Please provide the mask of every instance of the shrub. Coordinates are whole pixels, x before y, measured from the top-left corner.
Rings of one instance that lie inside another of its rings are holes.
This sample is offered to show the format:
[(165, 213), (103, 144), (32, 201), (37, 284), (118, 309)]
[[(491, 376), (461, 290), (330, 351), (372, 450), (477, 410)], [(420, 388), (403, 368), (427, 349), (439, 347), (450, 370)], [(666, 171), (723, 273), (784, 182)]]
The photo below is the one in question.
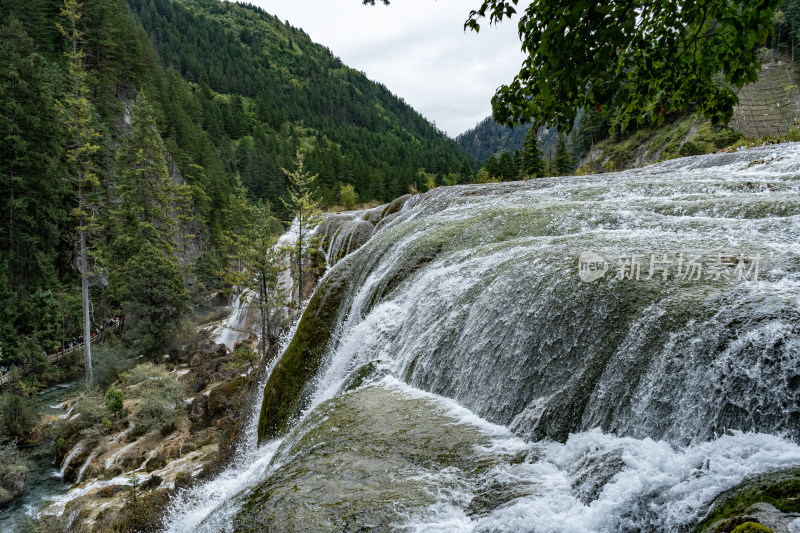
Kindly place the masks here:
[(82, 396), (78, 401), (73, 411), (79, 415), (60, 422), (57, 431), (58, 435), (57, 442), (63, 438), (62, 446), (68, 442), (73, 436), (86, 437), (93, 439), (100, 437), (108, 431), (104, 426), (103, 421), (107, 414), (102, 397), (97, 392), (93, 391)]
[(28, 468), (25, 461), (13, 446), (0, 446), (0, 507), (21, 496), (28, 482)]
[(132, 362), (127, 351), (121, 348), (104, 345), (100, 345), (92, 348), (94, 365), (93, 370), (96, 386), (103, 388), (107, 387), (119, 377), (120, 373), (130, 368)]
[(358, 195), (353, 185), (351, 184), (340, 184), (339, 193), (341, 201), (343, 205), (346, 210), (351, 210), (355, 209), (358, 199)]
[(166, 369), (162, 366), (148, 362), (137, 365), (130, 370), (123, 373), (121, 377), (124, 384), (129, 387), (133, 386), (146, 381), (164, 378), (168, 376)]
[(10, 439), (24, 439), (35, 424), (38, 417), (35, 411), (21, 395), (12, 392), (8, 392), (0, 395), (0, 426), (3, 430), (0, 434), (4, 437)]
[(116, 416), (123, 408), (123, 404), (124, 396), (122, 392), (112, 386), (107, 391), (105, 397), (105, 403), (106, 407), (112, 414)]
[(713, 126), (707, 122), (697, 127), (696, 141), (710, 144), (719, 149), (733, 144), (740, 140), (744, 136), (740, 132), (729, 127), (723, 127)]
[(699, 142), (687, 141), (682, 146), (679, 151), (679, 155), (684, 156), (702, 155), (708, 153), (707, 146), (706, 148), (705, 143)]
[(246, 368), (254, 370), (259, 361), (259, 354), (253, 350), (253, 348), (247, 344), (241, 344), (235, 351), (233, 355), (235, 359), (223, 366), (227, 369), (238, 370)]
[(82, 526), (75, 524), (70, 528), (67, 523), (68, 518), (50, 515), (42, 515), (37, 518), (33, 518), (29, 516), (25, 516), (17, 525), (17, 529), (18, 533), (62, 533), (66, 531), (73, 531), (77, 533), (85, 531)]
[(177, 421), (185, 412), (184, 399), (187, 393), (184, 384), (180, 382), (172, 375), (168, 374), (163, 367), (145, 363), (125, 373), (124, 378), (130, 385), (139, 385), (131, 391), (131, 395), (141, 399), (140, 403), (131, 415), (131, 419), (134, 425), (133, 434), (139, 435), (154, 430), (165, 432), (171, 429)]
[(787, 137), (787, 140), (791, 142), (800, 142), (800, 127), (794, 126), (792, 126), (789, 130)]

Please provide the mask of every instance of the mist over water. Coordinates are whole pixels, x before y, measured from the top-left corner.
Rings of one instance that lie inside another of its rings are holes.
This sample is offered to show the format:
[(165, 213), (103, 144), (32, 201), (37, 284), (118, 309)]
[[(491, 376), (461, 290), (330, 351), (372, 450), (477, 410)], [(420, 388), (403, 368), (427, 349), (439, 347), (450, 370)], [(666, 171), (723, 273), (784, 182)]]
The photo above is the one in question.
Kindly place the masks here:
[[(800, 463), (800, 144), (786, 144), (735, 153), (686, 158), (624, 173), (442, 188), (408, 199), (399, 212), (369, 231), (370, 212), (353, 213), (344, 224), (330, 225), (326, 250), (336, 260), (317, 292), (329, 291), (327, 279), (349, 279), (320, 371), (308, 387), (308, 399), (285, 438), (255, 445), (258, 410), (254, 409), (246, 449), (227, 472), (182, 498), (169, 522), (169, 531), (215, 531), (244, 526), (265, 517), (293, 526), (313, 524), (320, 530), (341, 531), (344, 525), (392, 524), (390, 529), (417, 531), (691, 531), (715, 496), (752, 475)], [(592, 282), (581, 281), (578, 258), (590, 254), (602, 274)], [(342, 259), (339, 252), (366, 235), (368, 242)], [(381, 465), (395, 473), (381, 484)]]

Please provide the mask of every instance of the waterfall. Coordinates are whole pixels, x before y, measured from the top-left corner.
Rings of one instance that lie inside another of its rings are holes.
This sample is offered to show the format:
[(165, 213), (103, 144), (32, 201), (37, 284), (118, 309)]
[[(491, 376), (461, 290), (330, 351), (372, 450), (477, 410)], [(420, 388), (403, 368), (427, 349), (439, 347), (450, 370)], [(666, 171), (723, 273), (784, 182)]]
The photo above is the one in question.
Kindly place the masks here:
[[(275, 359), (266, 369), (256, 386), (257, 395), (241, 433), (243, 437), (237, 444), (236, 452), (228, 467), (209, 481), (203, 483), (198, 486), (182, 490), (172, 504), (170, 512), (165, 521), (165, 531), (182, 532), (195, 530), (204, 519), (213, 514), (213, 519), (205, 526), (212, 528), (215, 523), (223, 524), (231, 518), (225, 503), (242, 490), (251, 486), (263, 477), (272, 467), (270, 463), (272, 456), (280, 441), (275, 441), (259, 448), (257, 442), (257, 428), (265, 382), (278, 359)], [(296, 324), (280, 339), (281, 352), (291, 339), (296, 328)]]
[(83, 441), (79, 441), (70, 451), (63, 461), (62, 465), (57, 475), (59, 477), (63, 479), (65, 472), (73, 458), (84, 450), (85, 448)]
[(240, 293), (236, 293), (231, 296), (231, 302), (229, 306), (231, 309), (231, 313), (224, 323), (214, 331), (213, 336), (214, 340), (219, 344), (225, 345), (229, 350), (233, 350), (235, 343), (247, 337), (247, 320), (249, 309), (248, 303), (252, 293), (248, 288)]
[(76, 483), (80, 483), (86, 470), (90, 464), (95, 458), (98, 454), (100, 450), (99, 447), (94, 449), (81, 467), (77, 476)]
[[(677, 159), (642, 169), (602, 175), (440, 188), (405, 200), (396, 209), (346, 214), (327, 225), (329, 273), (323, 278), (280, 361), (271, 368), (260, 396), (263, 445), (247, 444), (246, 459), (177, 504), (169, 521), (171, 531), (212, 531), (241, 529), (272, 523), (331, 532), (379, 524), (410, 531), (692, 531), (717, 495), (752, 476), (800, 463), (800, 144), (784, 144), (741, 152)], [(310, 377), (298, 385), (288, 369), (303, 369)]]

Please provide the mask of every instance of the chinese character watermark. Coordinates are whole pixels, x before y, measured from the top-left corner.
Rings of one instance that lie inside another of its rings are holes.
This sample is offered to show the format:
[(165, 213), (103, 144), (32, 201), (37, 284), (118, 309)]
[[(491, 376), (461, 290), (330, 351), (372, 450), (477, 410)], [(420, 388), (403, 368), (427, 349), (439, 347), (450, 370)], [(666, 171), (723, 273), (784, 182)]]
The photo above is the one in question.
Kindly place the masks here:
[(608, 261), (597, 253), (588, 251), (581, 253), (578, 263), (578, 271), (581, 281), (592, 282), (602, 278), (613, 268), (615, 280), (649, 281), (654, 279), (664, 281), (671, 279), (679, 281), (722, 281), (726, 280), (745, 281), (757, 281), (762, 259), (761, 255), (731, 254), (719, 252), (710, 254), (675, 253), (626, 254), (620, 256), (613, 262)]

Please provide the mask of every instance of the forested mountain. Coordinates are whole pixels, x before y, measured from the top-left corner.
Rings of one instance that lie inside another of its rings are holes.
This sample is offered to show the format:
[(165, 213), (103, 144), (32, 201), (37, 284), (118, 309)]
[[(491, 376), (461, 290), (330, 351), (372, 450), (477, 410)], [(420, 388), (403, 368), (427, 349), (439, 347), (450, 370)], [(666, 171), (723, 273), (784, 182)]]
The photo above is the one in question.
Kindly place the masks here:
[[(462, 150), (471, 155), (475, 162), (484, 163), (493, 155), (498, 158), (505, 152), (513, 153), (518, 150), (522, 150), (525, 137), (532, 124), (525, 124), (512, 128), (498, 124), (491, 117), (487, 117), (473, 128), (456, 137), (456, 141)], [(555, 129), (551, 128), (539, 132), (540, 147), (546, 157), (551, 155), (556, 143), (557, 137)]]
[(515, 128), (500, 125), (491, 118), (487, 117), (473, 128), (459, 135), (456, 140), (461, 149), (471, 155), (476, 162), (484, 162), (492, 155), (499, 156), (503, 152), (512, 152), (522, 149), (524, 138), (531, 126), (530, 124), (522, 125)]
[(228, 171), (238, 171), (250, 191), (275, 203), (285, 186), (280, 168), (289, 165), (296, 146), (302, 143), (310, 149), (307, 161), (310, 170), (318, 175), (325, 202), (335, 202), (337, 182), (353, 183), (361, 198), (386, 201), (407, 192), (419, 169), (441, 174), (456, 172), (466, 158), (450, 139), (382, 85), (368, 80), (363, 74), (344, 65), (328, 49), (311, 41), (308, 35), (254, 6), (208, 0), (128, 0), (133, 11), (148, 33), (165, 67), (179, 71), (196, 93), (203, 108), (203, 123), (214, 143), (227, 153)]
[[(83, 334), (80, 279), (88, 278), (92, 328), (108, 317), (124, 313), (136, 318), (139, 330), (125, 330), (141, 352), (160, 354), (169, 332), (186, 313), (187, 289), (218, 287), (233, 258), (244, 195), (252, 202), (266, 199), (284, 223), (288, 218), (286, 169), (293, 170), (296, 151), (303, 150), (307, 169), (319, 175), (317, 197), (324, 207), (339, 202), (339, 184), (352, 184), (360, 199), (386, 201), (435, 176), (439, 182), (461, 170), (468, 158), (452, 141), (385, 88), (350, 69), (302, 32), (253, 7), (206, 0), (0, 0), (0, 124), (4, 130), (0, 151), (0, 367), (38, 361), (42, 355)], [(148, 272), (160, 272), (157, 280), (143, 278)]]

